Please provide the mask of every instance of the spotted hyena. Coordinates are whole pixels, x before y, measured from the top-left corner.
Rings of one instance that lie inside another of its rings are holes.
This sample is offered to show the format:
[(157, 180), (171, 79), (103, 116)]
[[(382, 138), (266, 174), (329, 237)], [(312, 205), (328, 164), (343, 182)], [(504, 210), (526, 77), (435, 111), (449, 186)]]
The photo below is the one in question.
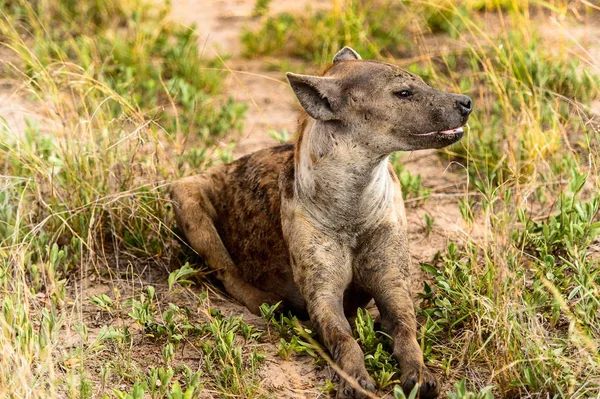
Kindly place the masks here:
[(398, 179), (389, 163), (389, 157), (392, 152), (444, 147), (459, 140), (472, 108), (472, 101), (468, 96), (436, 91), (418, 77), (392, 64), (365, 60), (347, 46), (335, 56), (332, 64), (321, 77), (287, 73), (288, 81), (303, 109), (296, 142), (258, 151), (229, 164), (213, 168), (202, 174), (181, 179), (173, 183), (171, 191), (178, 223), (191, 247), (203, 258), (223, 284), (226, 291), (253, 312), (258, 314), (260, 304), (281, 302), (283, 307), (299, 314), (307, 314), (321, 340), (343, 372), (337, 397), (364, 397), (376, 384), (366, 371), (362, 350), (353, 338), (347, 317), (374, 298), (381, 315), (381, 325), (394, 340), (393, 352), (401, 368), (401, 378), (405, 391), (420, 382), (420, 398), (436, 397), (440, 391), (435, 376), (424, 366), (422, 352), (416, 338), (416, 322), (410, 291), (410, 262), (404, 206)]

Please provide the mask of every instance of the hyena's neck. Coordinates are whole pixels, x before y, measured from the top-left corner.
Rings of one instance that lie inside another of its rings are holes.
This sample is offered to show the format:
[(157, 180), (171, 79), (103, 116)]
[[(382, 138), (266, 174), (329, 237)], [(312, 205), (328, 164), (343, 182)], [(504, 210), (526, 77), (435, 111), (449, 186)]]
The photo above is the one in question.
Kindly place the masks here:
[(363, 147), (348, 140), (349, 135), (335, 127), (309, 120), (306, 124), (296, 147), (295, 186), (297, 197), (307, 211), (323, 223), (338, 227), (342, 225), (360, 225), (367, 227), (380, 222), (387, 214), (393, 203), (394, 187), (388, 166), (390, 157), (373, 154)]

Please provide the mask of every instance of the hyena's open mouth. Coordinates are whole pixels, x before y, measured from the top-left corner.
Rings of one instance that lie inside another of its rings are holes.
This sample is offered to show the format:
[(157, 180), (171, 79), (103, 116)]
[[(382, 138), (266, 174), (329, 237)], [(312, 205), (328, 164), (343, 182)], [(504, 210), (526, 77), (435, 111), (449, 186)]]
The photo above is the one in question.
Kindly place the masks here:
[(427, 133), (421, 134), (413, 134), (418, 136), (422, 136), (443, 135), (458, 135), (462, 136), (464, 133), (463, 127), (462, 126), (457, 128), (447, 130), (437, 131), (432, 131)]

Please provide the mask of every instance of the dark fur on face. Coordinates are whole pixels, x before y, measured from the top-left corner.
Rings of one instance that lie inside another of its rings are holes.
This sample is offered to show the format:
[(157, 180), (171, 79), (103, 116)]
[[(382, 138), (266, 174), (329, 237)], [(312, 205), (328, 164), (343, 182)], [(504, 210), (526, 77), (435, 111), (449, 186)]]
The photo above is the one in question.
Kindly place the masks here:
[(376, 387), (366, 370), (362, 351), (352, 336), (347, 316), (374, 299), (381, 313), (382, 326), (394, 340), (394, 354), (402, 370), (401, 380), (407, 393), (419, 381), (421, 398), (437, 397), (440, 389), (434, 375), (425, 367), (416, 337), (416, 322), (410, 292), (410, 265), (404, 208), (399, 182), (387, 158), (393, 151), (443, 147), (460, 139), (472, 105), (469, 97), (436, 91), (417, 77), (390, 64), (362, 60), (354, 50), (346, 47), (335, 56), (333, 65), (321, 76), (287, 74), (291, 85), (306, 113), (300, 120), (298, 142), (258, 151), (229, 164), (213, 168), (202, 174), (178, 180), (171, 187), (177, 221), (190, 245), (215, 272), (229, 294), (258, 315), (260, 304), (282, 302), (283, 307), (308, 316), (335, 361), (350, 378), (341, 380), (338, 398), (363, 397)]

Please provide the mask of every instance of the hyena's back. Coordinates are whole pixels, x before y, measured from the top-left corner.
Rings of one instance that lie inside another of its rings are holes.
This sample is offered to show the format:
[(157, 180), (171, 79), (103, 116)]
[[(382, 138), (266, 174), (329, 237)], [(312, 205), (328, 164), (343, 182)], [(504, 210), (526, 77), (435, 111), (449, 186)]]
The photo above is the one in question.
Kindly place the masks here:
[(198, 177), (204, 179), (204, 193), (214, 209), (213, 220), (216, 229), (233, 262), (245, 281), (265, 291), (277, 293), (286, 299), (287, 305), (299, 310), (304, 309), (304, 302), (293, 280), (289, 259), (289, 250), (283, 238), (280, 211), (280, 196), (279, 177), (282, 170), (293, 169), (294, 146), (290, 143), (259, 151), (243, 157), (230, 164), (215, 168)]

